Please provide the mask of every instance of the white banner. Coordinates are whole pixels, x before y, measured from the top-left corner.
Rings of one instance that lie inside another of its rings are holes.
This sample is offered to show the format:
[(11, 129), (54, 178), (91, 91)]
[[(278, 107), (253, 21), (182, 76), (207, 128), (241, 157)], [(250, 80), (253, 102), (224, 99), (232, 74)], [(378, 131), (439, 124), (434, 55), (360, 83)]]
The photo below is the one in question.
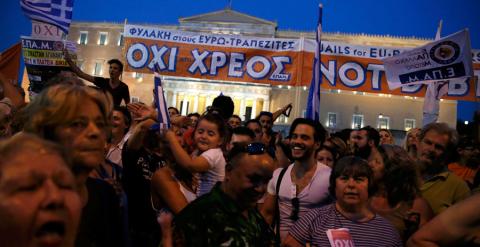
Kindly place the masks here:
[(473, 76), (472, 63), (472, 56), (468, 31), (464, 30), (423, 46), (410, 50), (401, 53), (397, 56), (390, 57), (383, 59), (387, 79), (390, 89), (395, 89), (405, 85), (418, 84), (442, 80), (457, 78), (467, 78)]

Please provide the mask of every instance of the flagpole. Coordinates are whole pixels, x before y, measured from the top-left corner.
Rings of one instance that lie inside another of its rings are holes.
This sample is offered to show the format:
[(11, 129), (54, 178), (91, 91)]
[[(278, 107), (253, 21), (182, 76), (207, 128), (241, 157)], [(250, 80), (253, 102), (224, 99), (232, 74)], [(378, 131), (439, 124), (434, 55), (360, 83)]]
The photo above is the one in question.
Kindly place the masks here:
[(305, 117), (316, 121), (320, 121), (320, 87), (322, 78), (321, 71), (321, 43), (322, 21), (322, 17), (323, 5), (319, 3), (319, 12), (317, 25), (316, 36), (316, 40), (317, 46), (315, 51), (315, 55), (312, 73), (312, 78), (310, 86), (308, 98), (307, 103), (306, 115)]
[[(427, 84), (426, 92), (424, 97), (423, 110), (423, 116), (422, 125), (425, 126), (438, 120), (439, 111), (440, 107), (440, 97), (441, 97), (439, 88), (446, 86), (448, 89), (448, 80), (445, 85), (445, 81), (438, 81), (432, 82)], [(441, 33), (443, 24), (443, 20), (440, 20), (438, 25), (437, 30), (435, 37), (435, 40), (439, 40), (441, 37)]]

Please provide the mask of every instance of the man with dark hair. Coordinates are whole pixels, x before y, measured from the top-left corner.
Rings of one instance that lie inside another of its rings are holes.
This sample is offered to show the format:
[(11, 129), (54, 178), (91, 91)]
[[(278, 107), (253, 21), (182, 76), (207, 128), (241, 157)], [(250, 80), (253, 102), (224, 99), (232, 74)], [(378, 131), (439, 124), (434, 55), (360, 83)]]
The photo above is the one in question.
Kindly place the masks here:
[(273, 125), (273, 115), (271, 112), (265, 111), (261, 111), (259, 115), (255, 118), (258, 120), (259, 120), (265, 133), (269, 133), (272, 129)]
[(253, 141), (255, 137), (255, 135), (253, 131), (246, 127), (242, 126), (232, 129), (232, 135), (231, 135), (229, 143), (227, 145), (227, 151), (230, 151), (235, 144), (238, 143), (249, 143)]
[(290, 130), (290, 149), (294, 162), (286, 168), (280, 168), (275, 171), (268, 185), (268, 191), (261, 211), (267, 222), (277, 224), (281, 240), (285, 238), (291, 226), (310, 209), (326, 205), (329, 201), (329, 195), (328, 188), (331, 169), (327, 166), (320, 163), (315, 159), (315, 152), (322, 144), (326, 136), (326, 132), (319, 122), (303, 118), (296, 118), (292, 124)]
[(171, 118), (175, 116), (180, 114), (179, 110), (175, 107), (172, 106), (168, 107), (168, 109), (169, 117)]
[(379, 143), (380, 137), (378, 131), (370, 126), (365, 126), (357, 131), (352, 140), (353, 154), (366, 160), (369, 158), (372, 152), (372, 149), (376, 149)]
[(447, 162), (448, 158), (455, 149), (458, 141), (458, 135), (456, 131), (452, 129), (445, 123), (432, 123), (427, 125), (421, 130), (420, 137), (420, 141), (418, 145), (417, 160), (420, 170), (423, 183), (420, 188), (422, 195), (429, 203), (433, 210), (435, 216), (454, 204), (470, 196), (470, 191), (467, 185), (463, 180), (447, 170)]
[(261, 143), (252, 143), (247, 145), (243, 143), (236, 143), (228, 155), (228, 162), (224, 181), (216, 184), (212, 191), (194, 201), (185, 208), (175, 217), (173, 238), (176, 246), (273, 246), (275, 236), (256, 208), (256, 202), (264, 195), (268, 181), (271, 177), (274, 166), (272, 158), (266, 152), (265, 146)]
[(105, 92), (109, 92), (113, 97), (114, 105), (120, 105), (123, 99), (126, 104), (130, 103), (130, 97), (128, 85), (120, 80), (123, 70), (123, 65), (121, 61), (117, 59), (112, 59), (108, 61), (109, 67), (109, 72), (110, 78), (97, 77), (87, 74), (80, 69), (72, 60), (67, 50), (64, 50), (64, 57), (67, 62), (74, 73), (81, 78), (91, 82), (101, 89)]

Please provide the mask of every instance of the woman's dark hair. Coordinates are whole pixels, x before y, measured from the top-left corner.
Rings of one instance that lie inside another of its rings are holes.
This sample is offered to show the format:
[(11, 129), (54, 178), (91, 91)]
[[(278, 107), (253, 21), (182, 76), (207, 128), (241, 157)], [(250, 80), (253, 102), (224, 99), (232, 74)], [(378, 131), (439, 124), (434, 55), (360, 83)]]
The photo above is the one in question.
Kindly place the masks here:
[(379, 146), (378, 150), (383, 159), (384, 167), (384, 174), (382, 180), (381, 180), (384, 184), (388, 202), (391, 207), (395, 207), (399, 202), (413, 202), (413, 201), (419, 193), (418, 180), (418, 172), (414, 162), (405, 150), (399, 146), (393, 145), (385, 144)]
[(373, 178), (373, 172), (369, 165), (367, 161), (361, 158), (354, 156), (346, 156), (337, 161), (334, 165), (330, 176), (329, 183), (329, 192), (331, 196), (335, 198), (336, 194), (335, 192), (336, 186), (336, 179), (341, 176), (364, 177), (368, 178), (368, 197), (372, 196), (375, 192), (375, 188)]

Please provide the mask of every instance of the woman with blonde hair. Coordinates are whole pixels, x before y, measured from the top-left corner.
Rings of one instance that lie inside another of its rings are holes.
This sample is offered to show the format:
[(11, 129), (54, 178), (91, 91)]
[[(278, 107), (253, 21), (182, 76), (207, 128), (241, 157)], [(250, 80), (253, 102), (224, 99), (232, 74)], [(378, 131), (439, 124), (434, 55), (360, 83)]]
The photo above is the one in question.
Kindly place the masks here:
[(404, 146), (403, 147), (412, 158), (416, 158), (417, 152), (417, 146), (419, 142), (420, 138), (419, 139), (421, 130), (420, 128), (411, 128), (407, 133), (405, 137), (404, 144)]
[(395, 144), (395, 143), (392, 132), (390, 130), (386, 129), (379, 129), (380, 141), (380, 145), (384, 144), (388, 144), (392, 145)]
[(124, 246), (121, 242), (121, 225), (119, 204), (114, 189), (107, 182), (89, 178), (89, 174), (103, 162), (109, 121), (112, 110), (112, 101), (110, 97), (95, 89), (89, 87), (74, 85), (64, 85), (60, 84), (49, 87), (36, 96), (31, 103), (24, 108), (22, 114), (24, 121), (24, 131), (36, 134), (45, 139), (53, 141), (65, 147), (73, 161), (72, 169), (75, 176), (78, 190), (83, 206), (82, 218), (76, 242), (76, 246)]

